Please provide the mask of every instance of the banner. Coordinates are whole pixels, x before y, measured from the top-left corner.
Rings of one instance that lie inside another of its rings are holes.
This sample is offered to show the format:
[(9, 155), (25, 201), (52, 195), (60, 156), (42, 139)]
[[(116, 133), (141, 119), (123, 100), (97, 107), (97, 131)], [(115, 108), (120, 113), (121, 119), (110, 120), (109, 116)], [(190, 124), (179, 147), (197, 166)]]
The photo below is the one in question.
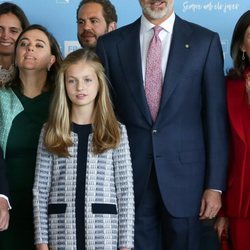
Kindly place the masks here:
[[(200, 25), (219, 33), (223, 49), (225, 61), (225, 70), (231, 67), (230, 48), (231, 37), (235, 24), (240, 16), (246, 11), (250, 9), (250, 0), (192, 0), (188, 1), (180, 0), (175, 0), (175, 12), (182, 18)], [(66, 55), (79, 47), (76, 34), (77, 25), (76, 24), (76, 10), (80, 1), (78, 0), (13, 0), (12, 2), (20, 6), (24, 11), (32, 24), (35, 23), (45, 26), (55, 36), (61, 47), (63, 54)], [(134, 21), (141, 15), (141, 9), (139, 4), (139, 0), (110, 0), (116, 8), (118, 19), (118, 28)]]

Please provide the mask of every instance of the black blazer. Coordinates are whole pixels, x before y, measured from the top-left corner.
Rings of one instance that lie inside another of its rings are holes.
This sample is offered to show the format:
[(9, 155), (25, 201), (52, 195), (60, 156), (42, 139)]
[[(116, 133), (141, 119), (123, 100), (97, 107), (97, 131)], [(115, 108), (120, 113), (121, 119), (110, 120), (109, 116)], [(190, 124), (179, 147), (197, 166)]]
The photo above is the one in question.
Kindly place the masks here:
[(163, 85), (163, 90), (159, 112), (155, 123), (153, 123), (147, 103), (144, 89), (141, 64), (140, 41), (139, 37), (140, 29), (140, 18), (131, 24), (111, 32), (99, 38), (97, 44), (96, 51), (104, 65), (108, 77), (112, 85), (111, 89), (115, 110), (120, 121), (126, 125), (129, 137), (134, 175), (134, 180), (136, 207), (139, 205), (148, 182), (151, 166), (154, 161), (160, 191), (166, 208), (174, 216), (179, 217), (198, 216), (202, 194), (205, 189), (210, 188), (224, 190), (225, 186), (227, 163), (227, 119), (225, 89), (225, 82), (222, 50), (218, 34), (195, 24), (186, 21), (176, 16), (170, 50)]
[(9, 196), (9, 191), (7, 179), (6, 174), (6, 165), (4, 161), (2, 148), (0, 148), (0, 194), (2, 194), (8, 196)]

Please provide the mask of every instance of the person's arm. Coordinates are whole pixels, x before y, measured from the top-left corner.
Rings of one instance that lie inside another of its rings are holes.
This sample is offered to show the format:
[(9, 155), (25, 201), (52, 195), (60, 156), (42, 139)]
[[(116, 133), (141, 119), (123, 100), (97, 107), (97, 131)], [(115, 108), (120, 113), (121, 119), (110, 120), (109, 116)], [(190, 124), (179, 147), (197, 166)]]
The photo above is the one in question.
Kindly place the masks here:
[(118, 207), (118, 215), (119, 233), (118, 246), (119, 250), (129, 250), (133, 248), (134, 242), (134, 200), (133, 179), (132, 166), (131, 162), (130, 151), (127, 134), (125, 126), (121, 126), (122, 132), (121, 140), (118, 148), (114, 150), (114, 153), (113, 157), (114, 161), (115, 177), (115, 181), (117, 193)]
[(0, 231), (3, 231), (7, 229), (9, 224), (9, 209), (11, 208), (9, 202), (8, 198), (7, 196), (9, 192), (8, 189), (8, 184), (6, 175), (5, 170), (5, 163), (4, 161), (2, 149), (0, 147)]
[(35, 240), (35, 244), (37, 249), (42, 250), (47, 248), (45, 248), (48, 243), (48, 201), (49, 193), (51, 182), (52, 160), (52, 156), (46, 149), (43, 143), (44, 139), (44, 129), (43, 129), (40, 136), (37, 152), (36, 166), (33, 190), (33, 206), (34, 220)]
[(9, 195), (9, 189), (6, 173), (6, 165), (4, 160), (2, 148), (0, 146), (0, 194), (6, 197), (10, 196)]
[(202, 219), (211, 218), (216, 216), (221, 206), (221, 193), (215, 190), (225, 191), (226, 187), (226, 183), (228, 160), (228, 123), (226, 101), (226, 82), (224, 72), (223, 55), (220, 40), (218, 34), (214, 33), (211, 39), (209, 49), (207, 54), (203, 72), (202, 97), (202, 114), (204, 130), (204, 136), (206, 151), (205, 189), (201, 200), (200, 217)]

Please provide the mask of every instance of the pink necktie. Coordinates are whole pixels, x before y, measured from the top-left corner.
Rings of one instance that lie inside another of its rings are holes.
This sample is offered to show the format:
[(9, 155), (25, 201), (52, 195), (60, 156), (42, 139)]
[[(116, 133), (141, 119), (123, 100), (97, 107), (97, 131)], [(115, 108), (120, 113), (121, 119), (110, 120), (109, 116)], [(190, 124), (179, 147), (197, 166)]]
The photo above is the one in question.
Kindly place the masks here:
[(154, 122), (156, 118), (159, 108), (162, 90), (162, 82), (161, 59), (161, 41), (158, 35), (163, 28), (160, 27), (160, 26), (156, 26), (152, 29), (154, 30), (154, 34), (151, 40), (148, 51), (147, 56), (146, 62), (145, 83), (145, 89), (147, 101), (150, 109), (151, 115)]

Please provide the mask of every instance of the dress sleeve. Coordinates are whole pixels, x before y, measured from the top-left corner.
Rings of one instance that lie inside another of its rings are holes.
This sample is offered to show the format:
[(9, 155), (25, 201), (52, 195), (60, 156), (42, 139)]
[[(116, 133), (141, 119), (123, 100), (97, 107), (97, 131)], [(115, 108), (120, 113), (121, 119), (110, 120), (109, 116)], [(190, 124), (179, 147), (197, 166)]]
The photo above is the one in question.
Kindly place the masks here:
[(36, 166), (34, 183), (33, 190), (33, 204), (34, 218), (35, 240), (35, 244), (42, 244), (40, 243), (48, 244), (48, 199), (50, 190), (52, 166), (53, 166), (52, 155), (46, 149), (43, 142), (44, 140), (44, 129), (42, 129), (39, 140), (39, 143), (37, 153)]
[(127, 133), (125, 126), (121, 125), (122, 134), (120, 143), (114, 153), (115, 182), (116, 184), (118, 204), (119, 238), (118, 247), (132, 248), (134, 244), (134, 199), (133, 178), (130, 151)]
[(9, 191), (7, 178), (6, 173), (6, 165), (4, 160), (2, 148), (0, 148), (0, 195), (3, 195), (7, 197), (9, 196)]

